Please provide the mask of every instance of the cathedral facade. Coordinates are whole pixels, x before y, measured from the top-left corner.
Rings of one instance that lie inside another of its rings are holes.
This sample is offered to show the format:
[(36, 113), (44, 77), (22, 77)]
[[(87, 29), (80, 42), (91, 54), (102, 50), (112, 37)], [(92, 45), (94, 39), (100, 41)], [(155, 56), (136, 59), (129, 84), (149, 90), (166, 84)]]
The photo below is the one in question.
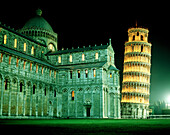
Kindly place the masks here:
[(58, 45), (57, 43), (58, 37), (49, 24), (42, 16), (42, 10), (36, 10), (36, 16), (32, 18), (25, 24), (23, 28), (17, 31), (5, 25), (0, 24), (0, 99), (0, 118), (9, 118), (18, 117), (23, 118), (28, 117), (45, 117), (50, 118), (54, 117), (59, 118), (89, 118), (120, 118), (120, 95), (119, 72), (115, 65), (114, 56), (114, 51), (111, 44), (111, 38), (107, 45), (83, 47), (84, 48), (68, 49), (58, 50)]

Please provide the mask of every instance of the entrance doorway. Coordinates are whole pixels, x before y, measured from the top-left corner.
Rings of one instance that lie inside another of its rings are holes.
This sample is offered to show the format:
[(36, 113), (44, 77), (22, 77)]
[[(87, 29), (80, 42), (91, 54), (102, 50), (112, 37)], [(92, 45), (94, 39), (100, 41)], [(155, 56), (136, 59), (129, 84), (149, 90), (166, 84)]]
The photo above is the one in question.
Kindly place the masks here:
[(88, 106), (86, 110), (87, 111), (86, 114), (87, 112), (87, 117), (90, 117), (90, 108)]

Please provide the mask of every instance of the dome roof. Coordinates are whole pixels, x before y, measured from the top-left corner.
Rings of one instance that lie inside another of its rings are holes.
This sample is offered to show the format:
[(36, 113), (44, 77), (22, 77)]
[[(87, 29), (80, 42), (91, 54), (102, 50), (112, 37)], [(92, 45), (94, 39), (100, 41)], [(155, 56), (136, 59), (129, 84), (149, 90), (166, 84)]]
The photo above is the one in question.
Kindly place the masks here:
[(22, 29), (22, 30), (29, 29), (39, 29), (46, 30), (52, 32), (53, 32), (53, 30), (49, 23), (42, 17), (41, 18), (42, 12), (39, 8), (36, 12), (36, 16), (32, 18), (27, 22), (26, 23)]

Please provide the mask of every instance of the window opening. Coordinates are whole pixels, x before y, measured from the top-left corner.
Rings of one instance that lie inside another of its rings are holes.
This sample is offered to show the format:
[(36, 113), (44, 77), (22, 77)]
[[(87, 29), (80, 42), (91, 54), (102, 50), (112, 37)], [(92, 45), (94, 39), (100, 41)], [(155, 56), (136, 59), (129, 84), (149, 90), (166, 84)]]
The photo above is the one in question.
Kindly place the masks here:
[(143, 52), (143, 45), (141, 45), (141, 52)]
[(16, 67), (18, 67), (19, 62), (19, 58), (17, 58), (16, 63)]
[(24, 43), (24, 50), (26, 53), (26, 43)]
[(110, 73), (110, 78), (112, 78), (112, 73)]
[(133, 42), (135, 39), (135, 34), (133, 37)]
[(141, 35), (141, 41), (145, 40), (143, 39), (143, 35)]
[(30, 71), (32, 71), (32, 63), (30, 63)]
[(38, 73), (38, 65), (36, 63), (36, 73)]
[(50, 68), (49, 75), (51, 78), (51, 70)]
[(47, 91), (45, 87), (44, 95), (46, 96), (47, 92)]
[(97, 52), (96, 51), (95, 57), (96, 61), (98, 58), (99, 57)]
[(26, 61), (27, 60), (24, 60), (24, 64), (23, 69), (25, 69)]
[(72, 62), (72, 55), (70, 55), (70, 57), (69, 61)]
[(96, 77), (96, 69), (93, 69), (93, 77)]
[(1, 52), (1, 61), (0, 62), (4, 61), (3, 60), (3, 54)]
[(58, 63), (61, 63), (61, 56), (59, 56), (58, 59)]
[(88, 70), (85, 70), (85, 75), (87, 79), (88, 77)]
[(54, 90), (54, 97), (56, 97), (56, 90)]
[(5, 79), (5, 90), (7, 90), (8, 86), (8, 81), (9, 80)]
[(33, 94), (35, 94), (35, 85), (33, 85)]
[(72, 71), (70, 71), (70, 79), (72, 79)]
[(20, 83), (20, 92), (22, 92), (22, 89), (23, 85), (24, 84)]
[(32, 46), (31, 53), (33, 56), (34, 54), (34, 46)]
[(7, 44), (7, 35), (4, 35), (4, 44)]
[(85, 55), (83, 53), (82, 55), (82, 61), (86, 60), (85, 59)]
[(43, 71), (44, 69), (42, 65), (42, 71), (41, 71), (43, 75)]
[(75, 97), (74, 92), (73, 90), (71, 94), (72, 98), (72, 101), (74, 101), (74, 95)]
[(78, 70), (78, 78), (80, 78), (80, 70)]
[(17, 48), (17, 39), (15, 39), (14, 42), (14, 48)]
[(11, 63), (11, 56), (9, 56), (9, 66)]

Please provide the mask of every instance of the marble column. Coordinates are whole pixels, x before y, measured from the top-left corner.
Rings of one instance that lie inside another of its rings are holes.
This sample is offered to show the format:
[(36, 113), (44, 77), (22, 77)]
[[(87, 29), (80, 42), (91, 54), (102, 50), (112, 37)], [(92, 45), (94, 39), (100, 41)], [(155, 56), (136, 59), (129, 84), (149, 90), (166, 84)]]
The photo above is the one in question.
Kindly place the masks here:
[(3, 98), (4, 84), (4, 77), (2, 75), (1, 86), (1, 93), (0, 106), (0, 116), (2, 116), (3, 108)]
[(103, 91), (104, 87), (101, 87), (100, 92), (100, 118), (103, 118), (104, 114), (103, 113), (104, 101), (104, 97), (103, 99), (104, 95), (104, 89)]
[(75, 116), (77, 119), (77, 94), (78, 90), (76, 91), (75, 92)]
[(17, 95), (16, 108), (16, 116), (18, 116), (18, 107), (19, 95), (20, 90), (19, 92), (19, 90), (20, 86), (19, 88), (20, 84), (18, 80), (17, 80), (16, 84), (17, 82), (17, 89), (16, 93)]
[(36, 99), (35, 103), (36, 101), (35, 105), (35, 109), (36, 117), (38, 116), (38, 102), (39, 104), (38, 100), (39, 90), (39, 82), (37, 82), (37, 86), (35, 94), (36, 94), (36, 98), (35, 101)]
[(30, 94), (30, 109), (29, 113), (30, 117), (32, 114), (32, 97), (33, 89), (33, 85), (32, 82), (30, 88), (29, 86), (30, 90), (29, 88)]
[(22, 105), (23, 109), (22, 107), (23, 112), (23, 116), (25, 116), (25, 108), (26, 96), (26, 83), (24, 81), (23, 88), (23, 107)]
[(9, 100), (8, 105), (8, 116), (12, 115), (11, 114), (11, 93), (12, 89), (11, 91), (12, 86), (11, 88), (12, 83), (11, 79), (8, 83), (10, 84), (8, 84), (9, 88), (8, 86), (9, 95), (9, 99), (8, 102)]

